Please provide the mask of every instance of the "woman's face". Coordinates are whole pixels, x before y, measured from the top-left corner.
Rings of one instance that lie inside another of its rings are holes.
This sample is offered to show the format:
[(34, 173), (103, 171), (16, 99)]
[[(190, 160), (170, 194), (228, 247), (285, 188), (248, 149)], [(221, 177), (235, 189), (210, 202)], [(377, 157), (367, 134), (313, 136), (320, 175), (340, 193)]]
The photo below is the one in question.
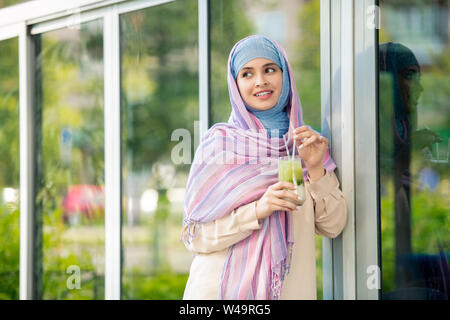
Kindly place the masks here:
[(243, 100), (251, 107), (258, 110), (267, 110), (275, 106), (281, 94), (283, 78), (281, 69), (271, 60), (264, 58), (256, 58), (245, 64), (239, 72), (236, 79), (237, 85)]
[(416, 112), (416, 108), (421, 94), (423, 90), (423, 88), (420, 82), (420, 72), (419, 67), (415, 65), (411, 65), (398, 73), (399, 84), (403, 102), (406, 113), (411, 113)]

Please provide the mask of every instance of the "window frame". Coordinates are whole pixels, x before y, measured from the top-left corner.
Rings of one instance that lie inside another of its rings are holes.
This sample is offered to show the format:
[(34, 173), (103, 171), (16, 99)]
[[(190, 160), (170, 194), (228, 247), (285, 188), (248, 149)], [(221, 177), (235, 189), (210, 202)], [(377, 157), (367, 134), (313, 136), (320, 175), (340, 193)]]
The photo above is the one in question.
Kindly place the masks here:
[[(321, 57), (322, 97), (322, 122), (323, 134), (329, 138), (332, 155), (337, 165), (336, 172), (347, 203), (347, 224), (341, 235), (333, 239), (323, 238), (324, 299), (370, 299), (376, 300), (380, 298), (381, 275), (379, 252), (379, 201), (377, 121), (377, 50), (378, 23), (372, 20), (378, 18), (371, 9), (376, 8), (377, 0), (343, 0), (337, 1), (321, 0)], [(372, 275), (378, 278), (378, 289), (369, 288), (367, 278)], [(373, 21), (376, 27), (370, 27)], [(371, 270), (375, 270), (376, 274), (371, 274)], [(370, 266), (378, 267), (370, 270)]]

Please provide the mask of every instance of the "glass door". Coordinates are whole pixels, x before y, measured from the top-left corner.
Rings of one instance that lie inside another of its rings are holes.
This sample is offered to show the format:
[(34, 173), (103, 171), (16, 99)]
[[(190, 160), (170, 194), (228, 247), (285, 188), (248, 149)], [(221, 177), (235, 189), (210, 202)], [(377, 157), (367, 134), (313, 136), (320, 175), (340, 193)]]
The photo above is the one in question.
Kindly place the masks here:
[(104, 138), (103, 43), (103, 21), (98, 19), (70, 28), (60, 29), (33, 36), (36, 49), (35, 81), (36, 85), (35, 104), (37, 164), (36, 191), (35, 205), (36, 209), (36, 249), (37, 299), (104, 299), (104, 291)]
[[(194, 155), (195, 124), (199, 117), (198, 58), (198, 21), (197, 0), (187, 0), (168, 3), (120, 15), (121, 79), (122, 157), (122, 246), (123, 254), (122, 277), (122, 299), (181, 299), (187, 281), (192, 255), (180, 240), (185, 188), (191, 161), (189, 154)], [(174, 152), (181, 144), (187, 147), (180, 153)]]
[(380, 0), (381, 26), (379, 33), (379, 163), (381, 226), (382, 299), (448, 299), (450, 287), (450, 272), (448, 264), (450, 245), (449, 221), (450, 203), (450, 167), (449, 163), (450, 133), (450, 110), (448, 104), (450, 97), (450, 83), (449, 0), (417, 1), (412, 2)]

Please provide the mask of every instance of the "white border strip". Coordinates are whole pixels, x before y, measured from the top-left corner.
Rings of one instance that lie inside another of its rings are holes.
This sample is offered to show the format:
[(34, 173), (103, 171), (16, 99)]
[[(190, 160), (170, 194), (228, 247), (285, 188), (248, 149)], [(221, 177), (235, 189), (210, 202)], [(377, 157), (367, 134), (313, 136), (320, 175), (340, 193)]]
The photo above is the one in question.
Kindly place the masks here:
[(104, 121), (105, 153), (105, 300), (121, 300), (121, 171), (121, 135), (120, 92), (120, 65), (119, 14), (117, 6), (113, 6), (109, 8), (104, 20)]

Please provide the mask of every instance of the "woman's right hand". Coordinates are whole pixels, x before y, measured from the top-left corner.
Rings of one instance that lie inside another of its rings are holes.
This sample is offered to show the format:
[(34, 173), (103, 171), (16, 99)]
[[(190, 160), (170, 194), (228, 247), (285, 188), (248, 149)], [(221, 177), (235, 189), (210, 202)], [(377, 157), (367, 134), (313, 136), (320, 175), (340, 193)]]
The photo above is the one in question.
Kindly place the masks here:
[[(295, 211), (297, 208), (296, 202), (298, 197), (294, 192), (296, 189), (294, 184), (287, 182), (281, 181), (269, 186), (264, 194), (256, 203), (256, 215), (258, 219), (263, 219), (271, 215), (273, 212), (278, 210), (283, 211)], [(294, 190), (293, 191), (283, 190), (288, 189)]]

